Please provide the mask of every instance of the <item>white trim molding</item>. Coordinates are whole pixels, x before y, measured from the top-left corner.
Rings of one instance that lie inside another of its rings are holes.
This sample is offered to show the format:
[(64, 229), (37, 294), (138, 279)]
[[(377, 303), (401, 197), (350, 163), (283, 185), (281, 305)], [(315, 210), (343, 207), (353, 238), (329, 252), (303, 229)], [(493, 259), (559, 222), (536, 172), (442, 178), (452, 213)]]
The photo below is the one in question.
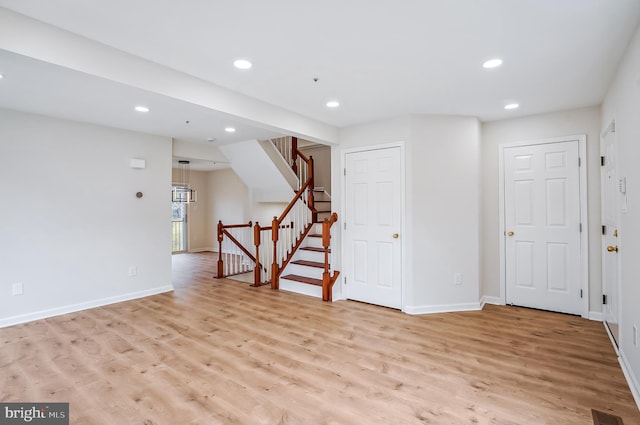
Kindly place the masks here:
[(167, 285), (140, 291), (90, 301), (41, 311), (0, 319), (0, 328), (52, 317), (56, 316), (80, 311), (103, 306), (145, 297), (173, 291), (174, 289), (172, 285)]
[(477, 311), (482, 309), (480, 302), (475, 303), (449, 304), (436, 305), (414, 306), (406, 306), (403, 310), (406, 314), (415, 315), (439, 313), (459, 312), (468, 311)]
[(618, 359), (622, 369), (624, 375), (637, 406), (640, 410), (640, 384), (636, 377), (633, 373), (631, 368), (627, 361), (623, 351), (620, 348)]
[(482, 296), (480, 304), (481, 304), (481, 308), (483, 308), (485, 304), (500, 305), (505, 305), (504, 300), (499, 297), (489, 296)]
[(191, 253), (210, 252), (217, 253), (217, 248), (209, 247), (203, 247), (201, 248), (194, 248), (189, 250), (188, 252)]
[(588, 319), (590, 320), (603, 322), (604, 321), (604, 317), (603, 312), (599, 312), (589, 311), (588, 315)]

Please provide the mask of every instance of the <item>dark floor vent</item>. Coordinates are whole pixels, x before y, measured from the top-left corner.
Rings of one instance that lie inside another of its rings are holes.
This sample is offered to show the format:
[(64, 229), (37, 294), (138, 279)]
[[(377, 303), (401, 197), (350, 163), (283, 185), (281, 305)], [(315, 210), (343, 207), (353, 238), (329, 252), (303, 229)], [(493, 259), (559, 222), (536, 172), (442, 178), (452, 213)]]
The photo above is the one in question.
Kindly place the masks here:
[(594, 425), (623, 425), (623, 421), (620, 417), (599, 411), (592, 409), (593, 421), (594, 419)]

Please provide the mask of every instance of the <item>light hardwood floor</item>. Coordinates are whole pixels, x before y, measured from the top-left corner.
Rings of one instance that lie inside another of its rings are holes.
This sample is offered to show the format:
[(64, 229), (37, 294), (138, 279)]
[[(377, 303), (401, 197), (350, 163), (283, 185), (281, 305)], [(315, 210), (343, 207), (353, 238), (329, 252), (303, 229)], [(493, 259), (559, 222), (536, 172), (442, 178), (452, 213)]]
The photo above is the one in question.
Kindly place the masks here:
[(570, 316), (512, 307), (486, 306), (484, 311), (413, 316), (389, 309), (353, 302), (326, 303), (296, 294), (272, 291), (269, 287), (253, 288), (235, 281), (211, 279), (216, 263), (210, 254), (174, 255), (174, 292), (11, 327), (0, 329), (0, 401), (70, 401), (71, 424), (314, 424), (413, 424), (592, 425), (591, 407), (623, 417), (625, 425), (640, 424), (640, 417), (602, 324)]

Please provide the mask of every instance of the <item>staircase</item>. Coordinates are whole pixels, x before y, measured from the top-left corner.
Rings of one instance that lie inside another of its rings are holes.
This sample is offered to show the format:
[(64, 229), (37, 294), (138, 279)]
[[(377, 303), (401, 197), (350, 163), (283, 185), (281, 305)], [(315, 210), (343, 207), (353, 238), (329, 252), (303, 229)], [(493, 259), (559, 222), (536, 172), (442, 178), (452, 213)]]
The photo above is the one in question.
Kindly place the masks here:
[(325, 188), (321, 187), (317, 187), (313, 189), (314, 199), (314, 207), (316, 211), (316, 222), (322, 222), (326, 218), (330, 218), (331, 214), (331, 196), (326, 192)]
[[(230, 225), (218, 224), (218, 240), (219, 244), (218, 277), (225, 277), (232, 273), (228, 263), (241, 261), (224, 253), (224, 246), (236, 246), (235, 253), (241, 252), (244, 263), (252, 265), (254, 272), (254, 287), (269, 283), (273, 289), (281, 289), (317, 297), (321, 297), (324, 301), (332, 301), (332, 288), (340, 272), (331, 268), (331, 227), (338, 219), (337, 214), (331, 212), (331, 197), (323, 187), (314, 188), (313, 157), (307, 157), (297, 149), (297, 139), (292, 137), (271, 140), (276, 152), (280, 152), (282, 157), (275, 158), (275, 162), (282, 161), (290, 166), (297, 179), (297, 189), (293, 198), (280, 216), (274, 218), (270, 226), (261, 226), (257, 222), (251, 230), (251, 225)], [(246, 237), (253, 239), (254, 248), (248, 248), (241, 241)], [(255, 249), (255, 256), (249, 251)]]
[(309, 233), (284, 270), (283, 274), (280, 278), (280, 289), (296, 292), (318, 297), (322, 297), (322, 277), (324, 269), (324, 249), (322, 246), (322, 223), (315, 223)]

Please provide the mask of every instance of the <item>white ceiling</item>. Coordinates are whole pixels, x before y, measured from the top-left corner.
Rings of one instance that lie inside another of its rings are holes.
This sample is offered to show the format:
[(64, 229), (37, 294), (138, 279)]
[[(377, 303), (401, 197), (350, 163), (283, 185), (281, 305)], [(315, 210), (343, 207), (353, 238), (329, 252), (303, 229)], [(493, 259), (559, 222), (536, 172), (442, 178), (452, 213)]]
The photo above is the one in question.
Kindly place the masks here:
[[(1, 6), (152, 61), (333, 126), (342, 127), (400, 115), (419, 113), (469, 115), (485, 121), (600, 104), (640, 17), (640, 0), (325, 0), (313, 3), (299, 0), (108, 0), (0, 0)], [(233, 123), (243, 131), (230, 137), (220, 130), (234, 118), (208, 109), (4, 52), (0, 57), (0, 74), (14, 66), (25, 79), (0, 98), (0, 106), (37, 112), (201, 142), (211, 136), (228, 142), (255, 137), (271, 137), (274, 133), (243, 122)], [(154, 118), (153, 112), (142, 120), (120, 107), (137, 103), (140, 99), (161, 103), (170, 113)], [(38, 82), (45, 73), (54, 84), (67, 89), (49, 97), (38, 96)], [(483, 60), (500, 56), (505, 62), (500, 69), (486, 70), (481, 67)], [(248, 58), (255, 64), (251, 70), (238, 71), (231, 64), (238, 57)], [(342, 107), (331, 110), (323, 105), (328, 99), (339, 99)], [(506, 112), (502, 106), (515, 100), (522, 108)]]

